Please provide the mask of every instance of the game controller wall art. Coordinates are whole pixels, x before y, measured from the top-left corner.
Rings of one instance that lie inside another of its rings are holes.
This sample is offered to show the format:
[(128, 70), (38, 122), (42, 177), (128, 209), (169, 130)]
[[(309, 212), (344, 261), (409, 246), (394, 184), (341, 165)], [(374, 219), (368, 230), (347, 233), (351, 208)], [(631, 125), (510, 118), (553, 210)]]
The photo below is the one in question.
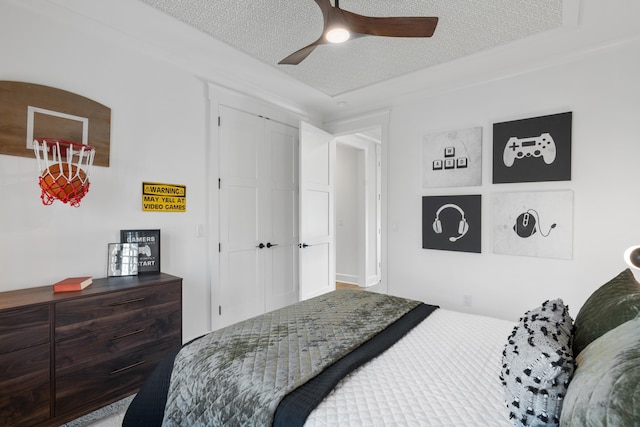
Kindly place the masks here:
[(432, 133), (423, 137), (422, 148), (422, 184), (423, 188), (437, 187), (478, 186), (482, 184), (482, 126), (469, 128)]
[(139, 248), (138, 257), (138, 274), (156, 272), (160, 272), (160, 229), (151, 229), (149, 230), (121, 230), (120, 237), (122, 243), (137, 243)]
[(572, 226), (573, 210), (573, 192), (569, 190), (564, 191), (493, 193), (493, 253), (564, 259), (572, 259), (572, 252), (573, 230)]
[(566, 112), (557, 114), (493, 124), (493, 183), (504, 183), (550, 181), (562, 181), (571, 179), (571, 144), (572, 112)]
[(477, 253), (481, 253), (481, 195), (463, 195), (459, 196), (422, 196), (422, 249), (434, 249)]

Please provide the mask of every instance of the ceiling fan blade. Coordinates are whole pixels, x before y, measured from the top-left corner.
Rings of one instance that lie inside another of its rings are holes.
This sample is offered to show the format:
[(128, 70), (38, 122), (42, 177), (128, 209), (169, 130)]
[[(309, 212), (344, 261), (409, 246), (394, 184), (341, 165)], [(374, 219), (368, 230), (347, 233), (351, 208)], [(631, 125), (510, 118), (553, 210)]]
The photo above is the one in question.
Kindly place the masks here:
[(326, 27), (328, 17), (330, 13), (330, 11), (334, 8), (331, 4), (330, 0), (315, 0), (315, 1), (320, 8), (324, 18), (324, 23)]
[(377, 36), (398, 37), (430, 37), (434, 34), (438, 21), (438, 17), (372, 17), (360, 15), (347, 11), (341, 10), (344, 19), (353, 33)]
[(302, 48), (283, 59), (277, 64), (281, 65), (283, 64), (292, 65), (297, 65), (305, 59), (319, 45), (327, 43), (324, 35), (333, 10), (334, 9), (329, 0), (314, 0), (320, 8), (323, 16), (323, 31), (321, 36), (314, 42), (309, 45)]
[(283, 64), (292, 65), (297, 65), (305, 59), (309, 55), (310, 55), (317, 46), (325, 43), (324, 35), (317, 40), (311, 44), (302, 48), (283, 59), (277, 64), (281, 65)]

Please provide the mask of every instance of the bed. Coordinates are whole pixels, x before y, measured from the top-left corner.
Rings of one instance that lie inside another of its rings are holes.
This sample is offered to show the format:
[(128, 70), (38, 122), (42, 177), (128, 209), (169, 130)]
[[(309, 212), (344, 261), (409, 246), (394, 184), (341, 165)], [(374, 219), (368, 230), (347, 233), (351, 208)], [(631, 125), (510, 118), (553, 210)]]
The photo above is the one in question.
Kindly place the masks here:
[(575, 426), (640, 426), (640, 286), (627, 269), (595, 291), (573, 319), (562, 299), (547, 300), (528, 311), (516, 322), (451, 311), (414, 300), (370, 292), (339, 290), (200, 336), (166, 358), (153, 373), (130, 404), (122, 426), (272, 425), (277, 426), (521, 426), (552, 425)]

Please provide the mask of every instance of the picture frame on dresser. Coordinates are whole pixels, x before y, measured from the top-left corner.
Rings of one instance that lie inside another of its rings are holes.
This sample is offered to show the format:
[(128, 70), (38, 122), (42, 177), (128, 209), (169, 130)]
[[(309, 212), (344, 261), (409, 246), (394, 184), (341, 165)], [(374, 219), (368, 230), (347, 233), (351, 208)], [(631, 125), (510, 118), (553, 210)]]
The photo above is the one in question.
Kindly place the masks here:
[(144, 229), (140, 230), (120, 230), (120, 237), (121, 243), (138, 243), (138, 274), (153, 273), (160, 272), (161, 264), (160, 250), (161, 248), (161, 233), (160, 229)]
[(139, 249), (137, 243), (108, 243), (107, 260), (107, 277), (138, 275), (138, 257)]

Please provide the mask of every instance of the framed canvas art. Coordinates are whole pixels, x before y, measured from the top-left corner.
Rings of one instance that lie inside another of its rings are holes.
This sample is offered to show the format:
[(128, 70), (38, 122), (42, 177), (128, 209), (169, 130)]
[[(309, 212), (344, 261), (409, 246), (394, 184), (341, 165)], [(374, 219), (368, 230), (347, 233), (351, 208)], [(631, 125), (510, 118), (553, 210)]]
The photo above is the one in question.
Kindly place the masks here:
[(482, 184), (482, 127), (477, 127), (434, 133), (424, 136), (422, 144), (422, 184), (423, 188), (437, 187), (478, 186)]
[(493, 252), (499, 254), (530, 256), (563, 259), (572, 259), (573, 227), (573, 191), (516, 192), (494, 193), (493, 198)]
[(423, 196), (422, 201), (422, 249), (432, 249), (481, 253), (481, 195), (457, 195), (455, 196)]
[(537, 182), (542, 181), (566, 181), (571, 180), (571, 158), (572, 112), (556, 114), (493, 124), (493, 183)]

